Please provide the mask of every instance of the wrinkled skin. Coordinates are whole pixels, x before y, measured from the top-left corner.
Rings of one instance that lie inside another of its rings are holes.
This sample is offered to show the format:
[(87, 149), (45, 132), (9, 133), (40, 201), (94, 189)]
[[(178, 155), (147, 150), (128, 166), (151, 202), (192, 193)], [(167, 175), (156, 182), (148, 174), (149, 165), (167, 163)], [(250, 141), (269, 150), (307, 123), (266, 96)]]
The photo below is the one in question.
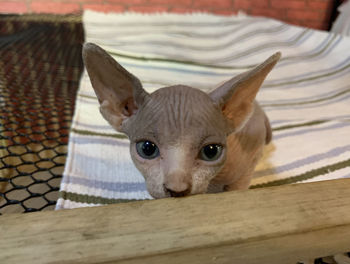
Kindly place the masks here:
[[(123, 68), (103, 50), (94, 44), (85, 44), (83, 50), (83, 58), (94, 89), (99, 100), (101, 114), (116, 130), (127, 134), (130, 140), (130, 154), (135, 165), (144, 177), (146, 181), (148, 191), (155, 198), (162, 198), (172, 196), (182, 196), (202, 193), (206, 193), (210, 183), (223, 184), (228, 191), (248, 188), (255, 167), (261, 155), (264, 145), (271, 141), (271, 129), (266, 115), (254, 99), (264, 79), (278, 61), (281, 54), (277, 53), (252, 70), (237, 76), (226, 82), (208, 94), (197, 89), (181, 85), (166, 87), (149, 94), (143, 89), (139, 80)], [(159, 151), (157, 156), (150, 158), (140, 154), (137, 145), (147, 141), (153, 143)], [(203, 155), (203, 150), (207, 145), (215, 146), (216, 159), (208, 160)]]

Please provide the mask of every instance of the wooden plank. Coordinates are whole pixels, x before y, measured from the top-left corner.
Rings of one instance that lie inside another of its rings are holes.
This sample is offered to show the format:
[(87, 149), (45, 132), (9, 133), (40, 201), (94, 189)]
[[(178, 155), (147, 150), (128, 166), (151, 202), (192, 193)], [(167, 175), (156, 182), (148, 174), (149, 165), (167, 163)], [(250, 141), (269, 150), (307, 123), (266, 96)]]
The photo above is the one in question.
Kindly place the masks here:
[(100, 207), (36, 213), (0, 216), (0, 263), (160, 263), (189, 263), (193, 264), (218, 263), (240, 263), (249, 264), (257, 263), (282, 264), (295, 263), (299, 260), (335, 254), (350, 250), (350, 179), (291, 185), (278, 187), (216, 194), (199, 195), (186, 198), (171, 198), (159, 200), (137, 202)]

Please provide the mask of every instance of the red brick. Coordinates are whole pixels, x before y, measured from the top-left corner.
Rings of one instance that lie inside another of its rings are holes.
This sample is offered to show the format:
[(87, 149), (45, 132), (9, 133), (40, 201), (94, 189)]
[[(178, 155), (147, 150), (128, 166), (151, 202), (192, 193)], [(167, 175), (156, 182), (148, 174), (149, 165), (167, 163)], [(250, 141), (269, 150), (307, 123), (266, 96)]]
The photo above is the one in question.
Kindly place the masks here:
[(289, 17), (290, 18), (285, 17), (283, 20), (283, 21), (293, 24), (299, 24), (300, 26), (300, 19), (291, 18)]
[(213, 8), (217, 9), (228, 8), (232, 8), (232, 1), (230, 0), (194, 0), (193, 3), (193, 7), (196, 8)]
[(26, 3), (12, 2), (0, 2), (0, 13), (24, 13), (28, 10), (27, 9)]
[(76, 13), (80, 11), (81, 11), (80, 6), (79, 4), (75, 3), (67, 3), (40, 1), (35, 1), (31, 3), (31, 10), (35, 13), (54, 13), (59, 14)]
[(249, 9), (253, 6), (252, 5), (250, 0), (235, 0), (234, 3), (234, 9), (236, 10), (240, 10), (244, 9), (243, 10)]
[(289, 9), (302, 9), (306, 7), (306, 2), (303, 0), (290, 0), (286, 1), (280, 0), (270, 0), (270, 4), (272, 8)]
[(89, 4), (84, 4), (83, 7), (84, 10), (89, 9), (87, 10), (91, 10), (103, 12), (107, 13), (112, 12), (123, 12), (125, 9), (125, 7), (121, 5), (109, 5)]
[(285, 12), (282, 11), (284, 10), (269, 8), (255, 8), (251, 10), (250, 14), (254, 16), (259, 16), (270, 17), (282, 20), (285, 16)]
[(128, 11), (138, 12), (145, 13), (164, 12), (167, 12), (169, 8), (165, 6), (149, 5), (150, 6), (143, 5), (145, 6), (133, 6), (133, 5), (128, 8)]
[(217, 10), (213, 11), (214, 14), (227, 16), (236, 15), (237, 13), (236, 11), (232, 10)]
[(161, 0), (149, 0), (147, 1), (151, 4), (163, 4), (167, 6), (190, 6), (192, 4), (192, 0), (165, 0), (167, 1)]
[(326, 16), (327, 15), (323, 12), (316, 11), (310, 10), (287, 10), (287, 18), (290, 18), (302, 20), (311, 20), (315, 21), (324, 20)]
[[(105, 1), (103, 0), (47, 0), (47, 2), (55, 2), (72, 3), (88, 3), (97, 4), (101, 4)], [(30, 2), (31, 2), (31, 0), (27, 0)], [(44, 2), (44, 0), (40, 0), (43, 2)]]
[(298, 20), (291, 20), (293, 21), (287, 20), (282, 20), (285, 22), (289, 24), (300, 26), (302, 26), (301, 22)]
[(302, 25), (302, 26), (311, 28), (315, 29), (324, 30), (328, 30), (329, 24), (323, 21), (304, 21), (306, 22), (301, 22), (300, 25)]
[(129, 6), (134, 5), (143, 5), (148, 3), (148, 0), (105, 0), (107, 4), (108, 3), (112, 3), (115, 4), (113, 3), (121, 4)]
[(208, 13), (212, 13), (210, 9), (211, 8), (187, 8), (175, 7), (168, 10), (172, 13), (178, 13), (183, 14), (192, 13), (201, 12)]
[(333, 0), (308, 0), (308, 6), (313, 9), (316, 10), (332, 10), (334, 2)]
[(265, 8), (269, 6), (269, 4), (268, 0), (234, 0), (234, 9), (237, 10), (248, 10), (253, 9), (258, 7), (259, 8)]

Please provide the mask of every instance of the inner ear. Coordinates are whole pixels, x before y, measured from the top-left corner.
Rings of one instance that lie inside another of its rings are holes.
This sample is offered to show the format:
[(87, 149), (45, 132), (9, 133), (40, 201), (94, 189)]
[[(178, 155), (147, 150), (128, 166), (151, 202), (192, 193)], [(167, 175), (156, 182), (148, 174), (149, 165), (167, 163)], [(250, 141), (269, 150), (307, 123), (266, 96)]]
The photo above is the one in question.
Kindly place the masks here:
[(140, 80), (130, 73), (118, 63), (104, 50), (96, 45), (91, 43), (86, 43), (83, 47), (83, 58), (85, 66), (90, 78), (91, 83), (100, 104), (100, 111), (104, 118), (118, 131), (123, 132), (122, 124), (129, 117), (136, 113), (138, 106), (142, 105), (147, 100), (149, 100), (149, 95), (142, 87)]
[(278, 52), (270, 57), (265, 61), (251, 70), (238, 75), (220, 86), (209, 94), (215, 104), (219, 106), (227, 120), (231, 131), (237, 131), (243, 127), (249, 119), (254, 109), (254, 101), (258, 91), (266, 77), (280, 58), (281, 54)]
[(124, 116), (129, 117), (136, 113), (138, 109), (138, 108), (134, 101), (132, 97), (130, 97), (125, 101), (124, 106), (122, 112), (122, 113)]

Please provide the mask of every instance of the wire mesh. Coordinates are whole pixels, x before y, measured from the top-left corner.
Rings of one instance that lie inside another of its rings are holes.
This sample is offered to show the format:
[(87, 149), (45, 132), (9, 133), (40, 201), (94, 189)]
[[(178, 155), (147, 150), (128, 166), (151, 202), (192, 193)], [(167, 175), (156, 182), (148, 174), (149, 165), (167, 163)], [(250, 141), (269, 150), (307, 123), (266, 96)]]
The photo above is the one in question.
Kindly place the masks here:
[(67, 151), (68, 135), (79, 81), (83, 66), (81, 58), (81, 46), (84, 38), (83, 29), (79, 17), (11, 16), (0, 16), (0, 214), (15, 212), (28, 212), (52, 209), (57, 202), (59, 186), (65, 162)]

